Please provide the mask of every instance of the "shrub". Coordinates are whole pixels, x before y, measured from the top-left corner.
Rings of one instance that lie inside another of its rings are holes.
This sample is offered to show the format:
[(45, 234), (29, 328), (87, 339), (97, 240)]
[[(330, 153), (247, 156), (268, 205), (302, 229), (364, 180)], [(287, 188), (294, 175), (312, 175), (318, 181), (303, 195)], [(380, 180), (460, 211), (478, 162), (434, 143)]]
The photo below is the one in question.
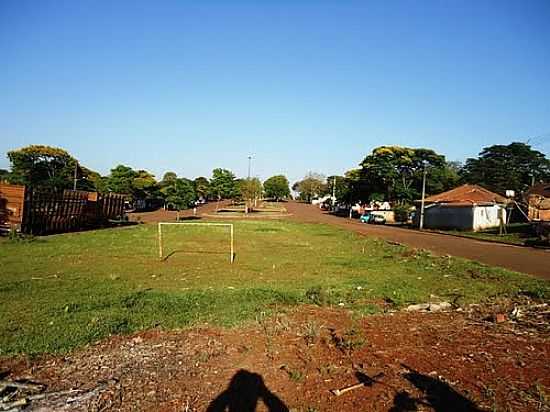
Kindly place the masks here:
[(398, 222), (407, 222), (408, 220), (409, 215), (411, 207), (411, 205), (407, 203), (402, 203), (404, 204), (399, 204), (395, 206), (394, 206), (393, 210), (394, 210), (395, 221)]

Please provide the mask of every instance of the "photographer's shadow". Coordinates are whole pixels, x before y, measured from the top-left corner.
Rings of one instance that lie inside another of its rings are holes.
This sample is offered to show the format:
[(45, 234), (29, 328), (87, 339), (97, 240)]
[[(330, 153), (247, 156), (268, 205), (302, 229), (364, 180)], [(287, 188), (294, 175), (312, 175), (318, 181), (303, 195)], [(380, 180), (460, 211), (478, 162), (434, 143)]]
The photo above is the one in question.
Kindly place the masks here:
[(269, 412), (289, 412), (288, 408), (281, 399), (280, 399), (266, 387), (261, 375), (240, 369), (232, 378), (227, 388), (210, 403), (207, 409), (208, 412), (255, 412), (259, 399), (263, 402)]

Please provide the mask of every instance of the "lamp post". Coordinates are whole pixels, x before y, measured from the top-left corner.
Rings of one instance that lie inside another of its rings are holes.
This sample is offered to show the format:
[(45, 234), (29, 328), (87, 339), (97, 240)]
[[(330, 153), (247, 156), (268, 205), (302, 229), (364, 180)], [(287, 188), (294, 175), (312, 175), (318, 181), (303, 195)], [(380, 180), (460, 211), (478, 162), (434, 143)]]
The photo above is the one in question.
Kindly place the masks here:
[(250, 179), (251, 171), (251, 163), (252, 155), (249, 155), (248, 158), (248, 179)]
[(424, 163), (423, 178), (422, 188), (421, 209), (419, 227), (420, 230), (423, 230), (424, 222), (425, 199), (425, 189), (426, 183), (427, 169), (427, 165), (425, 161)]

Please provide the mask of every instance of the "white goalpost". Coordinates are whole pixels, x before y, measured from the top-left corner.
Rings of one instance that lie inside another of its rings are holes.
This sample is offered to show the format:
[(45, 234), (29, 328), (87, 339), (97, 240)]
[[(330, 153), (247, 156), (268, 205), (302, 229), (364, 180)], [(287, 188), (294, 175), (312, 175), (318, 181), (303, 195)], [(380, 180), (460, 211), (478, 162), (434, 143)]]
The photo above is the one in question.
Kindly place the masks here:
[(158, 237), (159, 257), (162, 261), (164, 255), (163, 252), (163, 245), (162, 226), (172, 225), (185, 226), (213, 226), (230, 227), (230, 263), (232, 264), (234, 260), (234, 229), (233, 224), (225, 223), (191, 223), (169, 222), (158, 222)]

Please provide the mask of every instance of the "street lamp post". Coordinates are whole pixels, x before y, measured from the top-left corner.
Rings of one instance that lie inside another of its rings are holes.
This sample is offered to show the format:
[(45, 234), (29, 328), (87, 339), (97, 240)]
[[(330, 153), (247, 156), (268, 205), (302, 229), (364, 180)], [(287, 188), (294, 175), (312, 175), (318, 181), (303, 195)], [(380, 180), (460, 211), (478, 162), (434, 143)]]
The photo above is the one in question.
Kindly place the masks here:
[(250, 154), (248, 157), (248, 179), (250, 179), (251, 171), (251, 161), (252, 157)]

